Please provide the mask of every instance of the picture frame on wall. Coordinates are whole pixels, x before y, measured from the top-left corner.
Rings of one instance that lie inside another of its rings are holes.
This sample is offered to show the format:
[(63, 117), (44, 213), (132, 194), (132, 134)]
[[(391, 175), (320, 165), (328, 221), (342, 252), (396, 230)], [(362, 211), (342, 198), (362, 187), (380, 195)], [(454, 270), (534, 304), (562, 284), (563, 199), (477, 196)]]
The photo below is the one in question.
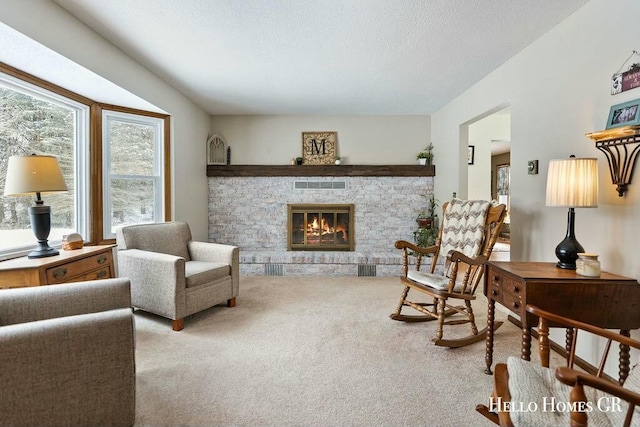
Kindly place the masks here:
[(475, 150), (475, 146), (473, 145), (469, 145), (468, 148), (468, 165), (472, 165), (474, 164)]
[(636, 99), (624, 103), (613, 105), (610, 109), (609, 115), (607, 121), (606, 129), (610, 129), (624, 126), (635, 125), (640, 125), (640, 99)]
[(325, 132), (302, 132), (302, 152), (303, 164), (308, 165), (327, 165), (335, 163), (337, 152), (337, 132), (323, 131)]

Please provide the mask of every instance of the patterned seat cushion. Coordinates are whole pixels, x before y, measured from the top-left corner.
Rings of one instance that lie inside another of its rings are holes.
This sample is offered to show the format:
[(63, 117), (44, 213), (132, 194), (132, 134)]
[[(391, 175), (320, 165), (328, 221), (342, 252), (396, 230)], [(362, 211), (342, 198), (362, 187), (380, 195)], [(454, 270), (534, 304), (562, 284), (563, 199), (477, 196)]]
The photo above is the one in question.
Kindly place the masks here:
[[(449, 278), (439, 274), (434, 274), (413, 270), (409, 270), (406, 277), (417, 282), (435, 289), (442, 290), (448, 290)], [(456, 284), (454, 287), (453, 291), (460, 292), (462, 289), (463, 282), (460, 277), (456, 277)]]
[[(559, 382), (555, 377), (555, 370), (543, 367), (534, 362), (530, 362), (514, 357), (509, 357), (507, 362), (512, 409), (509, 416), (515, 427), (524, 426), (536, 427), (557, 426), (566, 426), (570, 425), (569, 399), (570, 387)], [(624, 418), (628, 407), (624, 401), (620, 402), (619, 410), (604, 410), (606, 405), (611, 405), (613, 396), (592, 388), (585, 387), (585, 391), (591, 410), (587, 413), (589, 426), (601, 426), (611, 427), (623, 425)], [(625, 383), (625, 387), (637, 392), (640, 387), (640, 368), (634, 367)], [(631, 426), (640, 426), (640, 409), (636, 409), (636, 413)]]

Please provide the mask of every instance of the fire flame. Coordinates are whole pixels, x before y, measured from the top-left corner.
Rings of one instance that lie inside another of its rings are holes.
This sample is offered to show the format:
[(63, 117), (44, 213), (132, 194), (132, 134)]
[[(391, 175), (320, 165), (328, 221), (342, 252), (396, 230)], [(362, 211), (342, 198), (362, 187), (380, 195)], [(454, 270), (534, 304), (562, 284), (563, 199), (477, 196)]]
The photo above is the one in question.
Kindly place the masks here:
[(313, 236), (318, 236), (335, 233), (343, 232), (343, 239), (347, 241), (347, 234), (346, 227), (340, 224), (337, 225), (337, 227), (330, 227), (326, 220), (323, 217), (319, 222), (317, 217), (314, 216), (312, 221), (307, 224), (307, 233)]

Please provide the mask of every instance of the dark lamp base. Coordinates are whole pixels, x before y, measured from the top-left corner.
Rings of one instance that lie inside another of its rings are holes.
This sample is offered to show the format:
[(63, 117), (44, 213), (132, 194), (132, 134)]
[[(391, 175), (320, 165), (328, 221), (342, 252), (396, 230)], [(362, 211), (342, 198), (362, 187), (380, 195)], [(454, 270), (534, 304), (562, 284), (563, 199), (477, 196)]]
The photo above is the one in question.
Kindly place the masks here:
[(571, 263), (569, 262), (567, 263), (558, 261), (556, 264), (556, 267), (564, 269), (575, 270), (576, 270), (576, 266), (575, 262)]
[(50, 207), (38, 204), (35, 206), (29, 207), (29, 212), (32, 230), (38, 242), (38, 246), (28, 255), (28, 258), (39, 258), (53, 256), (60, 254), (58, 250), (50, 247), (48, 244), (48, 238), (51, 226)]
[(576, 270), (576, 261), (578, 258), (578, 253), (584, 252), (582, 245), (576, 240), (574, 229), (575, 217), (574, 208), (570, 208), (568, 213), (567, 232), (563, 241), (558, 244), (555, 250), (556, 256), (559, 260), (556, 265), (559, 268), (572, 270)]
[(47, 246), (46, 248), (39, 248), (33, 251), (28, 254), (28, 258), (32, 259), (35, 258), (40, 258), (54, 256), (59, 254), (59, 251), (57, 249), (53, 248)]

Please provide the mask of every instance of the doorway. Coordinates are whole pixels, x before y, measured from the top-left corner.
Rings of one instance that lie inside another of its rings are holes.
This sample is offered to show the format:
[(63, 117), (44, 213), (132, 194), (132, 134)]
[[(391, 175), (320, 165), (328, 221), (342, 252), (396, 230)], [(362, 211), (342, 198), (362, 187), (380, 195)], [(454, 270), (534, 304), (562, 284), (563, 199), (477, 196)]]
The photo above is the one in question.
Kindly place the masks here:
[(468, 125), (468, 145), (473, 147), (474, 158), (472, 162), (468, 162), (468, 199), (496, 200), (507, 205), (507, 215), (498, 240), (494, 248), (491, 259), (508, 261), (510, 257), (510, 232), (512, 224), (510, 218), (511, 180), (510, 160), (511, 148), (511, 113), (510, 108), (506, 107), (493, 112), (476, 120)]

